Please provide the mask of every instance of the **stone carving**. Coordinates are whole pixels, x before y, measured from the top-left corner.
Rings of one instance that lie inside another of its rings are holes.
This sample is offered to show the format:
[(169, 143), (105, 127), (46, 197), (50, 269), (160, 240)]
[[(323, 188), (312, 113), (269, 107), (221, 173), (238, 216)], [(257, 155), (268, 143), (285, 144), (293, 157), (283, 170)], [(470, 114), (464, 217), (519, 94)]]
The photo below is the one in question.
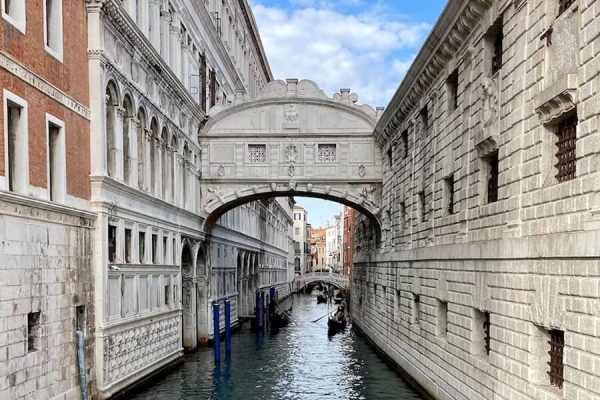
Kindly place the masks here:
[(222, 203), (226, 203), (225, 202), (224, 196), (222, 192), (216, 188), (208, 188), (207, 191), (215, 196), (213, 197), (217, 199)]
[(287, 146), (285, 151), (286, 161), (288, 163), (296, 163), (298, 154), (297, 147), (292, 144)]
[(364, 177), (366, 174), (366, 167), (364, 165), (360, 165), (359, 169), (358, 170), (358, 174), (360, 177)]
[(485, 127), (490, 127), (496, 119), (497, 114), (498, 100), (495, 88), (495, 81), (489, 78), (484, 78), (481, 85), (482, 92), (483, 108), (483, 123)]
[(297, 185), (296, 181), (292, 180), (291, 180), (288, 185), (288, 186), (291, 191), (295, 191), (297, 186)]
[(290, 104), (285, 107), (284, 114), (284, 128), (292, 129), (299, 127), (299, 108), (297, 104)]
[(313, 184), (311, 183), (310, 182), (307, 186), (307, 190), (308, 192), (312, 192), (313, 188)]
[(288, 168), (288, 174), (291, 178), (292, 177), (296, 174), (296, 167), (294, 165), (290, 165)]
[(272, 191), (277, 191), (277, 184), (275, 183), (271, 183), (271, 185), (270, 186)]
[(363, 202), (366, 201), (371, 203), (375, 203), (375, 200), (373, 194), (376, 190), (376, 187), (372, 186), (367, 186), (362, 189), (361, 194), (360, 194), (363, 200)]
[(220, 177), (224, 177), (226, 173), (225, 168), (223, 164), (220, 164), (218, 168), (218, 174)]
[(336, 152), (337, 154), (337, 148), (336, 144), (318, 144), (318, 162), (337, 162)]
[(139, 80), (139, 66), (138, 64), (135, 60), (131, 62), (131, 76), (133, 81), (137, 83), (139, 83), (138, 78)]

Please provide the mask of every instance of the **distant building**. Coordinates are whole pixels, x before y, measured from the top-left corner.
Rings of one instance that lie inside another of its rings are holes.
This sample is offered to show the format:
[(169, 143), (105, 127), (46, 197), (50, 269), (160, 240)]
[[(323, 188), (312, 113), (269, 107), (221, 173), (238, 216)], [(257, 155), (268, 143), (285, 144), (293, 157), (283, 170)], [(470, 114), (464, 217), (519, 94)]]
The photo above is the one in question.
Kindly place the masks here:
[(295, 257), (294, 261), (295, 269), (295, 273), (302, 274), (308, 272), (308, 265), (310, 261), (310, 254), (309, 241), (310, 237), (307, 228), (307, 221), (308, 213), (302, 206), (295, 205), (293, 209), (293, 235), (295, 251)]
[(342, 269), (342, 243), (343, 223), (342, 214), (335, 216), (332, 224), (326, 227), (326, 248), (327, 266), (331, 271), (340, 273)]
[(320, 228), (318, 229), (311, 229), (310, 238), (310, 246), (311, 250), (310, 252), (312, 259), (312, 271), (318, 271), (326, 268), (326, 254), (325, 249), (326, 237), (326, 233), (325, 229)]
[(350, 275), (353, 258), (353, 243), (354, 221), (354, 211), (352, 208), (344, 206), (343, 211), (343, 241), (342, 245), (343, 249), (342, 254), (342, 260), (343, 268), (342, 273), (347, 276)]

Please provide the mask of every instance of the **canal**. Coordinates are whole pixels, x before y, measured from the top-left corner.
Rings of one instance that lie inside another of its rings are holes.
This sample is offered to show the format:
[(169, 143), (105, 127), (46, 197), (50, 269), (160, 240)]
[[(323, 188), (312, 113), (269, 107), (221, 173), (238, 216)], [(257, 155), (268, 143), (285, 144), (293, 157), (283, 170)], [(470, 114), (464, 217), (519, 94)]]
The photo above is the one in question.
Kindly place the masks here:
[(156, 379), (129, 398), (138, 400), (155, 399), (222, 399), (235, 400), (290, 399), (383, 399), (406, 400), (421, 399), (396, 372), (389, 368), (371, 349), (363, 339), (350, 329), (329, 339), (327, 335), (327, 318), (312, 322), (327, 313), (327, 304), (316, 304), (315, 295), (295, 295), (293, 306), (293, 322), (274, 335), (267, 333), (259, 335), (245, 330), (232, 335), (232, 358), (215, 367), (212, 349), (187, 355), (184, 364), (164, 377)]

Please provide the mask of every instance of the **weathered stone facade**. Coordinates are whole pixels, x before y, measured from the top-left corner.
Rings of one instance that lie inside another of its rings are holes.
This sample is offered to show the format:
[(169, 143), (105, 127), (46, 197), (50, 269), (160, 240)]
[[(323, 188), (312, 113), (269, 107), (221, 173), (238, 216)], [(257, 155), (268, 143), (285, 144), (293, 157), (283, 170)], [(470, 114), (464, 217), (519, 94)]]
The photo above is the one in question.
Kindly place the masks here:
[[(472, 400), (507, 399), (600, 399), (600, 249), (598, 245), (599, 168), (598, 105), (598, 3), (594, 1), (473, 0), (450, 2), (379, 123), (375, 133), (387, 156), (384, 175), (383, 242), (377, 250), (366, 221), (359, 222), (353, 271), (352, 306), (354, 323), (435, 399)], [(558, 366), (561, 356), (565, 366), (562, 378), (550, 379), (551, 351), (564, 337), (564, 352), (552, 361)]]

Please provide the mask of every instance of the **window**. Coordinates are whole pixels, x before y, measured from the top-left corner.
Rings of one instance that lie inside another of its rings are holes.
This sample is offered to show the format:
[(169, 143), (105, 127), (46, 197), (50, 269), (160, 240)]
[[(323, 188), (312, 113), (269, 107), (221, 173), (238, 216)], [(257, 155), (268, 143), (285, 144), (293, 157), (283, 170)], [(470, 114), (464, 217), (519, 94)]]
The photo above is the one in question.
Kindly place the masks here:
[(486, 354), (489, 355), (491, 347), (490, 348), (491, 341), (491, 337), (490, 333), (491, 325), (490, 313), (488, 312), (484, 312), (483, 317), (483, 323), (484, 341)]
[(163, 238), (163, 264), (167, 264), (168, 256), (167, 250), (168, 248), (168, 238), (169, 237), (165, 236)]
[(152, 259), (151, 257), (152, 264), (157, 264), (158, 241), (158, 235), (156, 234), (152, 234), (152, 247), (151, 251)]
[(569, 9), (571, 5), (576, 1), (574, 0), (558, 0), (559, 6), (558, 15), (560, 15)]
[(438, 319), (437, 323), (438, 327), (438, 335), (442, 337), (446, 337), (448, 330), (448, 303), (444, 301), (438, 300)]
[(26, 0), (2, 0), (2, 16), (19, 30), (23, 33), (25, 33), (26, 25)]
[(177, 239), (173, 238), (172, 243), (172, 251), (173, 265), (177, 265), (177, 253), (176, 240)]
[(486, 41), (486, 46), (488, 49), (489, 59), (491, 63), (490, 71), (492, 76), (499, 72), (503, 64), (503, 41), (504, 37), (503, 30), (503, 19), (501, 16), (489, 29), (485, 39)]
[(444, 209), (445, 215), (450, 215), (454, 213), (454, 177), (455, 176), (451, 175), (444, 179), (443, 189), (444, 189), (443, 197), (444, 201)]
[(420, 320), (420, 295), (416, 294), (413, 294), (413, 308), (412, 313), (413, 311), (412, 318), (412, 323), (415, 324), (419, 324)]
[(494, 151), (491, 155), (483, 158), (483, 162), (482, 169), (484, 173), (484, 181), (487, 190), (486, 203), (493, 203), (498, 201), (499, 173), (499, 162), (498, 151)]
[(28, 313), (27, 320), (27, 333), (28, 331), (27, 340), (27, 351), (32, 352), (40, 350), (41, 338), (40, 316), (40, 312), (32, 312)]
[(27, 109), (27, 102), (21, 98), (5, 90), (4, 92), (4, 105), (5, 161), (6, 188), (10, 191), (26, 194), (28, 190), (28, 132)]
[(207, 110), (207, 68), (206, 57), (203, 53), (200, 56), (200, 69), (199, 73), (200, 77), (200, 105), (202, 110), (206, 112)]
[(490, 354), (491, 338), (490, 332), (491, 324), (490, 313), (485, 311), (474, 309), (473, 312), (472, 339), (472, 354), (479, 356), (485, 356)]
[(550, 361), (548, 362), (549, 370), (547, 373), (550, 379), (550, 384), (559, 388), (563, 388), (564, 378), (563, 374), (564, 368), (563, 359), (565, 340), (563, 331), (557, 330), (552, 330), (548, 333), (550, 334), (550, 339), (548, 343), (550, 346), (548, 353), (550, 357)]
[(424, 132), (427, 132), (429, 127), (429, 117), (428, 110), (427, 106), (426, 106), (422, 108), (419, 113), (423, 129)]
[(108, 256), (109, 262), (113, 263), (116, 261), (117, 241), (117, 230), (116, 226), (112, 225), (108, 225)]
[(420, 222), (425, 222), (426, 220), (425, 199), (425, 192), (421, 190), (418, 194), (419, 217)]
[(558, 182), (561, 182), (576, 178), (576, 141), (577, 115), (568, 118), (562, 121), (558, 124), (556, 136), (556, 167), (557, 171), (556, 178)]
[(458, 68), (448, 77), (447, 82), (448, 106), (449, 111), (455, 110), (458, 106), (458, 93), (459, 81)]
[(301, 235), (300, 234), (300, 229), (301, 228), (298, 227), (294, 228), (294, 234), (297, 236)]
[(388, 164), (389, 164), (391, 170), (393, 167), (393, 160), (394, 146), (390, 146), (387, 151)]
[(399, 206), (400, 218), (399, 225), (400, 223), (399, 229), (403, 232), (406, 227), (406, 206), (404, 201), (402, 201)]
[(62, 0), (44, 0), (44, 29), (45, 49), (56, 58), (61, 61), (63, 57), (62, 11)]
[(209, 86), (210, 84), (209, 93), (210, 98), (209, 107), (213, 108), (212, 107), (216, 104), (216, 93), (217, 89), (216, 74), (214, 70), (210, 70), (210, 81)]
[(336, 144), (319, 144), (318, 147), (318, 162), (336, 162), (336, 151), (337, 149)]
[(408, 158), (409, 154), (409, 143), (408, 130), (406, 130), (402, 132), (401, 137), (402, 146), (403, 154), (403, 158)]
[(64, 124), (59, 120), (47, 114), (47, 128), (48, 146), (47, 150), (48, 164), (48, 179), (49, 201), (64, 201), (66, 181), (66, 169), (64, 132)]
[(85, 305), (78, 305), (80, 306), (76, 306), (76, 330), (83, 331), (85, 331), (86, 327), (86, 314)]
[(248, 144), (248, 155), (250, 163), (266, 163), (267, 159), (266, 154), (266, 145), (262, 144)]
[(127, 263), (131, 263), (131, 243), (132, 233), (131, 229), (126, 228), (125, 231), (125, 262)]
[(145, 246), (146, 236), (145, 232), (140, 231), (138, 234), (138, 253), (139, 263), (144, 263), (145, 259)]
[(170, 277), (167, 277), (165, 278), (166, 282), (164, 286), (164, 305), (168, 306), (170, 303)]

